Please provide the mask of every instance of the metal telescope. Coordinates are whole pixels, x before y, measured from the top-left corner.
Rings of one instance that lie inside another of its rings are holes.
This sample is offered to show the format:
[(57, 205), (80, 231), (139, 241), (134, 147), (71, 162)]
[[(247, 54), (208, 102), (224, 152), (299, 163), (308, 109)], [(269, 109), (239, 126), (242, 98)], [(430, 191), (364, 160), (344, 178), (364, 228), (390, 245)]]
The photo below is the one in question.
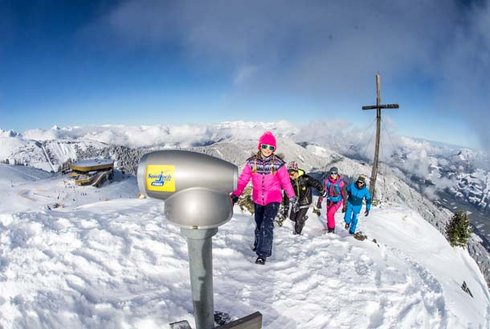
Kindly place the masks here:
[(166, 150), (150, 153), (143, 156), (140, 161), (137, 171), (137, 179), (140, 192), (147, 197), (165, 200), (164, 214), (167, 219), (181, 227), (181, 233), (186, 237), (188, 245), (190, 274), (194, 314), (197, 329), (207, 329), (214, 328), (214, 317), (212, 247), (212, 237), (217, 233), (218, 227), (231, 219), (233, 212), (233, 206), (228, 194), (237, 188), (238, 168), (229, 162), (204, 154), (188, 151)]

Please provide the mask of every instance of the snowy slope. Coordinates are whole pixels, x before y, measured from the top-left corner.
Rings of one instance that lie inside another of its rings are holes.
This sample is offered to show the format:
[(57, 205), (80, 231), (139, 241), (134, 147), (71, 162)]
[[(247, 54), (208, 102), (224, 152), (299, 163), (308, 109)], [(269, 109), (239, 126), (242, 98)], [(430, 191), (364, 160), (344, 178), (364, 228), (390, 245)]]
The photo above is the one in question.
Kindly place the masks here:
[[(7, 212), (21, 212), (36, 211), (39, 209), (61, 207), (71, 207), (83, 204), (123, 197), (134, 197), (138, 194), (135, 177), (124, 177), (117, 171), (114, 176), (114, 182), (103, 189), (89, 188), (75, 185), (73, 180), (59, 173), (55, 174), (46, 172), (42, 170), (34, 168), (21, 166), (11, 166), (0, 164), (0, 189), (2, 197), (0, 204), (0, 213)], [(90, 189), (90, 193), (86, 192)]]
[(95, 141), (52, 140), (44, 141), (32, 139), (28, 139), (18, 136), (11, 137), (0, 137), (0, 162), (6, 162), (10, 164), (25, 165), (32, 167), (41, 169), (50, 172), (56, 172), (60, 170), (62, 164), (70, 159), (75, 161), (79, 156), (85, 152), (92, 152), (95, 150), (100, 150), (107, 147), (108, 145)]
[[(370, 237), (364, 241), (355, 240), (344, 231), (339, 213), (336, 234), (323, 235), (323, 219), (310, 213), (303, 235), (295, 236), (289, 223), (276, 229), (273, 255), (264, 267), (253, 264), (255, 257), (251, 249), (254, 225), (251, 216), (238, 210), (230, 221), (221, 227), (213, 240), (215, 309), (227, 312), (236, 318), (259, 310), (264, 316), (264, 328), (488, 328), (490, 324), (490, 295), (483, 277), (474, 261), (465, 250), (452, 248), (438, 232), (415, 212), (401, 205), (389, 203), (373, 209), (369, 217), (361, 219), (360, 229)], [(8, 204), (2, 203), (0, 214), (0, 324), (5, 328), (164, 328), (171, 322), (186, 319), (193, 324), (186, 244), (177, 227), (163, 217), (164, 201), (135, 198), (137, 188), (134, 179), (122, 179), (101, 189), (89, 187), (66, 188), (64, 208), (49, 208), (63, 183), (63, 176), (42, 173), (29, 168), (0, 165), (0, 194), (10, 195)], [(28, 186), (30, 191), (42, 191), (46, 194), (29, 192), (28, 199), (17, 193)], [(471, 290), (472, 297), (460, 288), (464, 280)]]

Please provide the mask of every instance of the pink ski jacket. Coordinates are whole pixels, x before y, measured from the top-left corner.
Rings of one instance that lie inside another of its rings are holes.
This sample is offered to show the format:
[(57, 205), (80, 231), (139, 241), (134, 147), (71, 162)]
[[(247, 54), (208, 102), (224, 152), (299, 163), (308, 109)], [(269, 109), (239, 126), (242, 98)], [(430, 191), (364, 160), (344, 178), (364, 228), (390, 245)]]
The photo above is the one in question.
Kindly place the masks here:
[(296, 196), (290, 181), (289, 175), (283, 160), (274, 155), (264, 158), (259, 155), (254, 155), (247, 160), (243, 169), (238, 179), (237, 189), (232, 193), (239, 197), (251, 179), (253, 188), (252, 197), (254, 203), (261, 205), (266, 205), (273, 202), (282, 202), (282, 190), (285, 190), (288, 197), (290, 199)]

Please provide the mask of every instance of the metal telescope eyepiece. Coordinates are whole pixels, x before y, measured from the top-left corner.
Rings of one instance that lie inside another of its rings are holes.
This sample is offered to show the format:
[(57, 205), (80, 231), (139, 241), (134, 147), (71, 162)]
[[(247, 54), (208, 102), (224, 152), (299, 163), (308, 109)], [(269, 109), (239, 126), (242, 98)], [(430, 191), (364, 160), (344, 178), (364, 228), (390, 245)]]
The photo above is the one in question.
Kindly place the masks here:
[(167, 219), (184, 228), (212, 228), (223, 224), (232, 217), (232, 205), (229, 199), (229, 193), (236, 189), (238, 177), (238, 169), (234, 164), (211, 156), (196, 152), (172, 150), (164, 150), (146, 154), (141, 158), (137, 172), (138, 187), (141, 193), (148, 197), (166, 200), (164, 213)]

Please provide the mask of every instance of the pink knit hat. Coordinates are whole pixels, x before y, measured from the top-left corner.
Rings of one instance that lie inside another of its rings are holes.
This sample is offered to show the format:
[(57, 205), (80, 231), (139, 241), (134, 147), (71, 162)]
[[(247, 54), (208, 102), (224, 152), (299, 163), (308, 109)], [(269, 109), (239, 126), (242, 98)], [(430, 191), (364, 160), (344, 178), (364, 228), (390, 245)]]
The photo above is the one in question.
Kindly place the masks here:
[(267, 131), (259, 138), (258, 149), (260, 149), (262, 144), (265, 144), (273, 146), (275, 148), (277, 148), (276, 143), (276, 139), (272, 133), (273, 132)]
[(288, 171), (298, 171), (299, 169), (298, 165), (296, 161), (292, 161), (288, 163), (287, 167)]

